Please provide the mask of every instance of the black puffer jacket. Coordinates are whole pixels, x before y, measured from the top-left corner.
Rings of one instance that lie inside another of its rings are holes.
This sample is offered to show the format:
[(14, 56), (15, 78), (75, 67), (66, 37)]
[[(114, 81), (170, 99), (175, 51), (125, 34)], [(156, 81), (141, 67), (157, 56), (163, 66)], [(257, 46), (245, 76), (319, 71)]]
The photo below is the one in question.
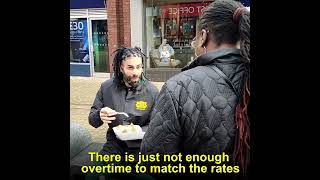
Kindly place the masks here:
[(199, 57), (188, 66), (182, 69), (184, 71), (173, 77), (166, 82), (163, 87), (156, 102), (155, 107), (152, 112), (149, 128), (144, 137), (141, 148), (142, 153), (150, 153), (171, 154), (180, 152), (190, 154), (215, 154), (224, 152), (232, 155), (234, 145), (235, 133), (235, 124), (234, 119), (235, 113), (235, 109), (238, 99), (236, 94), (223, 78), (209, 67), (216, 66), (225, 74), (234, 85), (236, 90), (241, 95), (246, 70), (246, 66), (241, 57), (239, 49), (230, 48), (213, 51)]

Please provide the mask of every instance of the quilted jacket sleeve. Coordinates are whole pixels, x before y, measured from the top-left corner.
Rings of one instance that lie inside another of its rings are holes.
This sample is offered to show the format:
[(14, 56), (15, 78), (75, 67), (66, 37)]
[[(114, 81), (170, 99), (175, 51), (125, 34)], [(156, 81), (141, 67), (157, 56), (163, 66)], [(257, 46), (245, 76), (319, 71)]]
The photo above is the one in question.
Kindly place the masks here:
[(159, 94), (159, 91), (156, 87), (155, 90), (151, 92), (153, 95), (153, 102), (151, 108), (151, 110), (148, 116), (146, 124), (141, 127), (144, 132), (147, 132), (150, 122), (151, 116), (151, 112), (154, 108), (156, 100)]
[[(144, 132), (147, 132), (150, 122), (151, 114), (151, 112), (150, 112), (148, 117), (147, 120), (146, 124), (145, 124), (142, 126), (141, 127)], [(152, 110), (154, 106), (154, 103), (151, 108)]]
[(180, 144), (182, 133), (181, 126), (179, 122), (179, 106), (177, 101), (173, 94), (168, 89), (166, 84), (164, 84), (156, 101), (153, 110), (151, 114), (150, 124), (148, 130), (145, 135), (142, 141), (141, 148), (141, 152), (145, 154), (157, 153), (164, 154), (171, 154), (176, 153), (180, 151)]

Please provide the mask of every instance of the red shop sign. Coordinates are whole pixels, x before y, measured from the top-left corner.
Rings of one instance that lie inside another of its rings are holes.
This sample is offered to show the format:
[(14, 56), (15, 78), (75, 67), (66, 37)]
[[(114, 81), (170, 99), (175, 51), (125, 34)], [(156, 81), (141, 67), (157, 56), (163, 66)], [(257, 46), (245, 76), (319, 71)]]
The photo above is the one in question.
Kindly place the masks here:
[(162, 16), (163, 17), (173, 17), (180, 16), (189, 17), (200, 16), (203, 10), (206, 6), (210, 4), (211, 3), (191, 3), (189, 4), (172, 4), (168, 5), (160, 6), (160, 13)]

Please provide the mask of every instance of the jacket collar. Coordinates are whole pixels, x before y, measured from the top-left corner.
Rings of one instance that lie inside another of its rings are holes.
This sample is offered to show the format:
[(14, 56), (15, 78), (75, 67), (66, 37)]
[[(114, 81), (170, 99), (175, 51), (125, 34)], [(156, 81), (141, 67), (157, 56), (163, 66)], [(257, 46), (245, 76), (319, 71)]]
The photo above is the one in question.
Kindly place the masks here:
[(240, 53), (240, 49), (234, 48), (222, 48), (224, 49), (220, 49), (208, 52), (198, 57), (190, 64), (184, 67), (183, 67), (181, 71), (185, 71), (186, 70), (191, 69), (198, 66), (203, 66), (211, 64), (214, 62), (220, 62), (225, 63), (238, 62), (242, 59)]

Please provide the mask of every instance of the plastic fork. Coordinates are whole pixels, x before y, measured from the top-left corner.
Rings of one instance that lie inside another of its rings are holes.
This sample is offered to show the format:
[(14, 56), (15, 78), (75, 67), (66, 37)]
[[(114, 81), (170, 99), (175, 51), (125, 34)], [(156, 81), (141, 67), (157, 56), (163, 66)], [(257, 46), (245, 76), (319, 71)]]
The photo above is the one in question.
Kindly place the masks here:
[(127, 113), (123, 112), (117, 112), (117, 114), (123, 115), (127, 117), (128, 119), (129, 115)]

